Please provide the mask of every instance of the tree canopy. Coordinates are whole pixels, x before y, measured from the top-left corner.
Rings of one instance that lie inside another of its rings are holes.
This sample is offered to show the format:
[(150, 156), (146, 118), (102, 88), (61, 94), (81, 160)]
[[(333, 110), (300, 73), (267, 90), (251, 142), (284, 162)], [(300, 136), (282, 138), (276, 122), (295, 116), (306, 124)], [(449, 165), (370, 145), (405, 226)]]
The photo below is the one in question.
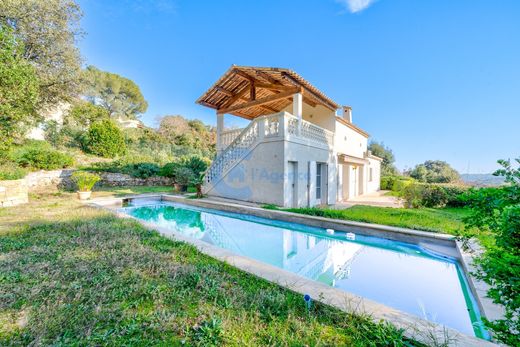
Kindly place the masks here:
[(72, 106), (64, 120), (64, 124), (71, 126), (76, 126), (82, 129), (86, 129), (94, 122), (109, 118), (109, 112), (104, 108), (100, 106), (84, 101), (78, 101)]
[(82, 34), (79, 24), (82, 15), (78, 4), (73, 0), (0, 0), (0, 24), (11, 28), (17, 40), (23, 43), (22, 58), (28, 60), (34, 66), (39, 83), (39, 100), (42, 106), (52, 105), (76, 95), (79, 90), (79, 79), (81, 68), (81, 62), (79, 50), (75, 45), (77, 38)]
[(171, 143), (188, 146), (198, 149), (214, 149), (216, 134), (214, 129), (206, 125), (199, 120), (188, 120), (178, 114), (161, 117), (158, 132)]
[(39, 119), (35, 111), (39, 96), (38, 89), (38, 81), (33, 67), (22, 57), (23, 53), (23, 44), (17, 41), (11, 29), (0, 24), (0, 152), (5, 153), (7, 148), (14, 138), (23, 135), (28, 126), (33, 124)]
[(421, 164), (414, 166), (416, 167), (409, 172), (410, 177), (417, 179), (418, 181), (430, 183), (448, 183), (455, 182), (460, 180), (460, 176), (458, 172), (450, 166), (447, 162), (438, 160), (429, 160)]
[(379, 157), (383, 159), (381, 166), (381, 176), (392, 176), (398, 174), (398, 169), (394, 166), (395, 158), (392, 150), (384, 145), (384, 143), (380, 143), (375, 141), (371, 141), (368, 147), (372, 154)]
[(137, 84), (131, 80), (114, 73), (102, 71), (93, 66), (89, 66), (83, 71), (82, 80), (84, 87), (83, 93), (92, 103), (101, 105), (109, 111), (111, 117), (115, 118), (134, 119), (147, 110), (148, 105)]

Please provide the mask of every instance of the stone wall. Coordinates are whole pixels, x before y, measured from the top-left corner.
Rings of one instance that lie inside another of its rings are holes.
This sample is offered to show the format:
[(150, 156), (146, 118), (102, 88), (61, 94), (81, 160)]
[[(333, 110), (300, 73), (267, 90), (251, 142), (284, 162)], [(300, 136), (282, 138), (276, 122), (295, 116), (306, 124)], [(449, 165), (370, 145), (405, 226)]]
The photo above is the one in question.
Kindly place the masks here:
[[(70, 177), (75, 170), (65, 169), (63, 170), (41, 171), (29, 173), (26, 177), (27, 185), (30, 191), (39, 192), (51, 189), (74, 189), (74, 185)], [(170, 178), (156, 176), (144, 179), (133, 177), (129, 175), (118, 173), (100, 172), (102, 173), (97, 173), (101, 178), (101, 179), (96, 186), (109, 186), (113, 187), (126, 186), (150, 186), (173, 185), (173, 180)]]
[(14, 206), (28, 202), (28, 188), (27, 183), (25, 179), (21, 179), (19, 180), (14, 180), (0, 181), (0, 207)]
[(70, 189), (74, 187), (70, 178), (74, 170), (66, 169), (61, 170), (42, 171), (33, 172), (29, 173), (25, 178), (28, 187), (30, 191), (38, 192), (43, 190), (54, 189)]
[(104, 172), (99, 174), (102, 180), (97, 184), (99, 185), (116, 187), (121, 186), (152, 186), (173, 185), (173, 180), (170, 178), (159, 176), (155, 176), (144, 179), (138, 178), (133, 177), (129, 175), (118, 173), (112, 173)]

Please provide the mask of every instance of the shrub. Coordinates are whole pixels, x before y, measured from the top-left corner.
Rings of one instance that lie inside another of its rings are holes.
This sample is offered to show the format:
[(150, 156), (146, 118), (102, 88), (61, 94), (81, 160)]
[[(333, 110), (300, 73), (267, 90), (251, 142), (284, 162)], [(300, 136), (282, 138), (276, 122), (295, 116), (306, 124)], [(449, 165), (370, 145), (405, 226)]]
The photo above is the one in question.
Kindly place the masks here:
[(143, 163), (129, 164), (123, 167), (122, 172), (138, 178), (143, 178), (143, 179), (158, 175), (160, 171), (160, 167), (156, 164), (152, 163), (147, 163)]
[(397, 177), (393, 182), (391, 190), (394, 191), (399, 192), (403, 192), (405, 188), (415, 182), (413, 179), (405, 177)]
[(190, 157), (183, 157), (178, 161), (166, 164), (161, 170), (160, 174), (167, 177), (171, 177), (174, 179), (175, 183), (181, 186), (183, 190), (189, 185), (192, 185), (196, 187), (197, 196), (202, 197), (202, 186), (204, 178), (204, 175), (209, 165), (210, 161), (207, 159), (196, 156), (192, 156)]
[(427, 185), (422, 185), (422, 189), (420, 193), (421, 195), (421, 204), (425, 207), (445, 207), (448, 201), (448, 196), (444, 188), (438, 185), (426, 184)]
[(466, 186), (456, 185), (444, 185), (438, 185), (443, 188), (447, 196), (446, 206), (453, 207), (463, 207), (467, 204), (464, 198), (465, 193), (470, 189)]
[(406, 208), (419, 208), (424, 206), (422, 196), (424, 187), (421, 185), (416, 183), (412, 183), (405, 186), (403, 189), (401, 194), (404, 200)]
[(174, 176), (176, 168), (180, 165), (178, 162), (170, 162), (172, 163), (168, 163), (161, 168), (159, 172), (159, 175), (161, 176), (173, 178), (176, 176)]
[(1, 164), (0, 167), (0, 180), (15, 180), (24, 178), (27, 173), (25, 169), (20, 167), (13, 163), (7, 162), (8, 163)]
[(402, 176), (381, 176), (380, 188), (384, 190), (390, 190), (398, 192), (403, 190), (405, 186), (409, 185), (410, 184), (415, 181), (413, 178)]
[(123, 134), (114, 122), (108, 119), (105, 119), (100, 121), (95, 122), (90, 126), (85, 138), (85, 142), (84, 146), (87, 151), (91, 153), (99, 156), (112, 158), (113, 157), (124, 154), (126, 151), (126, 146)]
[(76, 185), (79, 191), (91, 191), (94, 186), (100, 179), (98, 175), (83, 171), (77, 171), (72, 174), (71, 178), (72, 180)]
[[(472, 236), (475, 229), (492, 231), (496, 243), (486, 243), (486, 252), (477, 259), (477, 276), (490, 285), (487, 295), (496, 303), (503, 305), (505, 309), (504, 318), (490, 322), (485, 320), (486, 325), (491, 328), (497, 340), (511, 346), (520, 345), (520, 298), (519, 294), (520, 288), (520, 168), (512, 168), (510, 161), (499, 161), (503, 168), (495, 172), (496, 175), (505, 177), (507, 185), (496, 188), (490, 188), (472, 189), (467, 192), (466, 198), (471, 214), (465, 218), (467, 237)], [(520, 164), (520, 158), (515, 160)]]
[(159, 165), (147, 161), (151, 159), (146, 156), (139, 156), (135, 157), (129, 156), (125, 156), (111, 162), (100, 162), (92, 164), (89, 168), (84, 168), (91, 171), (121, 173), (130, 175), (137, 178), (146, 178), (159, 175), (161, 169)]
[(22, 167), (29, 167), (37, 169), (51, 170), (73, 166), (74, 162), (73, 158), (69, 155), (53, 149), (47, 142), (41, 141), (31, 141), (24, 146), (16, 150), (13, 155), (15, 161)]
[(382, 176), (380, 182), (380, 189), (383, 190), (391, 190), (391, 186), (390, 182), (393, 178), (390, 176)]
[(175, 169), (174, 178), (176, 183), (181, 186), (181, 191), (185, 191), (187, 187), (191, 182), (195, 174), (194, 173), (190, 168), (184, 166), (180, 166)]

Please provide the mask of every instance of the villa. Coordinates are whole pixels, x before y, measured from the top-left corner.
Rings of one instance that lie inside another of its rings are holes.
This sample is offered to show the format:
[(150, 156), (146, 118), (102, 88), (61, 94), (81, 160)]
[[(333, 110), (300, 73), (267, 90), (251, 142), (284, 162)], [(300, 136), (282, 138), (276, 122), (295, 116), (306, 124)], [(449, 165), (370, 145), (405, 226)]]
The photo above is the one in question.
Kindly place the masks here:
[[(216, 83), (197, 100), (198, 104), (215, 109), (217, 117), (217, 155), (206, 175), (204, 193), (211, 196), (290, 207), (329, 205), (379, 190), (381, 158), (372, 155), (367, 148), (368, 133), (353, 124), (351, 107), (339, 105), (296, 73), (288, 69), (238, 66), (233, 65)], [(251, 121), (245, 128), (226, 130), (224, 123), (224, 114), (241, 117)]]

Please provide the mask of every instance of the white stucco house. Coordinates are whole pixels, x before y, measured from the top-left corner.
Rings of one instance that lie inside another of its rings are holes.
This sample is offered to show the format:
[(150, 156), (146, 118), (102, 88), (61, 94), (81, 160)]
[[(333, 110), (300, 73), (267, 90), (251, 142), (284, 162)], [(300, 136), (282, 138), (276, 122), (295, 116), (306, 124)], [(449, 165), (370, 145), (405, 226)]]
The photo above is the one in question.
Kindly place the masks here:
[[(300, 207), (332, 204), (379, 190), (381, 158), (374, 156), (367, 150), (368, 134), (353, 124), (351, 107), (339, 105), (296, 73), (288, 69), (237, 66), (233, 65), (215, 84), (198, 99), (197, 103), (216, 110), (217, 124), (217, 155), (207, 173), (203, 190), (206, 195), (290, 207)], [(241, 117), (250, 121), (246, 128), (226, 130), (224, 123), (224, 114)]]

